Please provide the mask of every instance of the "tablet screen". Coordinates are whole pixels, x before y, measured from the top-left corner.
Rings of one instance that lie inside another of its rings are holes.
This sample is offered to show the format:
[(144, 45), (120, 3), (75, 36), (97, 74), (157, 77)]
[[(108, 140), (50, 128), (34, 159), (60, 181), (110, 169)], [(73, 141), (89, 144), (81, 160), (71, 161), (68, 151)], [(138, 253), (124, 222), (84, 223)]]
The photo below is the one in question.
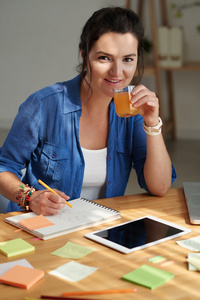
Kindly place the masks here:
[(184, 234), (191, 231), (190, 230), (176, 225), (159, 219), (154, 217), (146, 216), (141, 218), (112, 227), (103, 230), (97, 231), (87, 235), (86, 236), (98, 242), (102, 243), (115, 249), (126, 253), (141, 249), (156, 243), (176, 237)]

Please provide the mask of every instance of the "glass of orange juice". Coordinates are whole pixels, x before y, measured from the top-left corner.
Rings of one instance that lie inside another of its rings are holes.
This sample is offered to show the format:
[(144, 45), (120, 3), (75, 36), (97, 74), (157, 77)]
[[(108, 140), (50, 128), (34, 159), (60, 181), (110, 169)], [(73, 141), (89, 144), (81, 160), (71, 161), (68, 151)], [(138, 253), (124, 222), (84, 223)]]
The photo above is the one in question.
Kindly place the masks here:
[(131, 94), (135, 86), (131, 85), (121, 89), (113, 89), (114, 97), (115, 108), (116, 112), (119, 117), (128, 117), (137, 115), (139, 113), (139, 109), (138, 107), (134, 107), (132, 103), (130, 101), (132, 97)]

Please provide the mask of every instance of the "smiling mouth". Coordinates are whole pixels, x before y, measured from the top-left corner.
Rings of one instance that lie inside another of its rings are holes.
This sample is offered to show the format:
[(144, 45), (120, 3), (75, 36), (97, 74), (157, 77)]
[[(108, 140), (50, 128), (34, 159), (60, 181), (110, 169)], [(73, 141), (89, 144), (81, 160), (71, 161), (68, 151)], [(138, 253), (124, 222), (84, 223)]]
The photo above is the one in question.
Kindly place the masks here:
[(119, 80), (113, 79), (105, 79), (106, 81), (114, 84), (121, 82), (121, 80), (117, 79)]

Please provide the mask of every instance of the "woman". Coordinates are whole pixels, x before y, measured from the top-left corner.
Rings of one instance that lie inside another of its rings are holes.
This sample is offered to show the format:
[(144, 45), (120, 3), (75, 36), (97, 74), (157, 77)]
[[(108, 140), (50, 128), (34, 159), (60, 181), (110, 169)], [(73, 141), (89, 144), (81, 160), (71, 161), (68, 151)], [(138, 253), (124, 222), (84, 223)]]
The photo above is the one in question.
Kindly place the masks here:
[[(31, 95), (21, 106), (8, 136), (0, 152), (0, 193), (10, 200), (9, 210), (23, 209), (27, 207), (36, 213), (46, 215), (57, 214), (64, 206), (67, 199), (71, 200), (81, 196), (93, 200), (100, 198), (120, 196), (124, 194), (132, 166), (136, 171), (140, 186), (153, 195), (162, 196), (168, 191), (176, 176), (164, 143), (161, 131), (161, 121), (159, 117), (159, 103), (155, 94), (142, 85), (138, 85), (134, 90), (131, 102), (134, 106), (139, 108), (139, 115), (127, 118), (121, 118), (116, 115), (113, 100), (113, 88), (124, 87), (130, 84), (136, 71), (142, 76), (142, 47), (143, 29), (136, 14), (130, 10), (117, 7), (101, 9), (94, 13), (84, 26), (80, 40), (79, 48), (82, 59), (80, 75), (69, 81), (47, 87)], [(56, 190), (60, 196), (55, 195), (47, 190), (43, 190), (37, 179), (42, 180)], [(26, 173), (22, 180), (27, 186), (21, 184), (22, 168), (26, 168)], [(157, 131), (152, 135), (153, 130)]]

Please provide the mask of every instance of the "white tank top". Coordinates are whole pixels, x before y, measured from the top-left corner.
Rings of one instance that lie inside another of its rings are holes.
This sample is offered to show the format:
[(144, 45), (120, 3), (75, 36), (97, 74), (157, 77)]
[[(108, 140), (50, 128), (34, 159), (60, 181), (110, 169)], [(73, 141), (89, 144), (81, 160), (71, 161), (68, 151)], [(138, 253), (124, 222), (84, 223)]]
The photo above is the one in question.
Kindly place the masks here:
[(90, 150), (82, 148), (83, 156), (84, 156), (85, 166), (83, 182), (81, 193), (81, 197), (85, 198), (89, 200), (95, 200), (103, 198), (107, 197), (106, 196), (106, 166), (107, 148), (105, 148), (97, 150)]

